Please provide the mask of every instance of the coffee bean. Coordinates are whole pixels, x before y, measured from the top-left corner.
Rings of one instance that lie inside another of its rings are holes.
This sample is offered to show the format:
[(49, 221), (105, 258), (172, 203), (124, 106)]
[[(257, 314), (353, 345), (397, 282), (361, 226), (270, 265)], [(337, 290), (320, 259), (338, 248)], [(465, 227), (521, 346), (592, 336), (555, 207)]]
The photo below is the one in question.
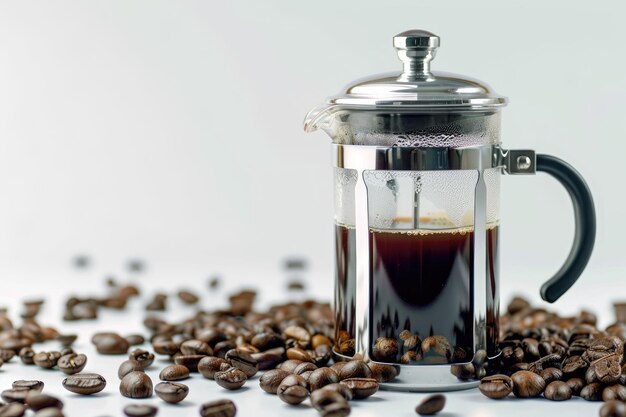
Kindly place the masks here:
[(184, 303), (188, 305), (193, 305), (199, 302), (199, 298), (197, 295), (192, 292), (188, 290), (180, 290), (177, 294), (180, 300)]
[(622, 385), (617, 384), (610, 386), (606, 387), (602, 392), (602, 400), (605, 401), (617, 400), (622, 402), (626, 401), (626, 387)]
[(40, 352), (34, 355), (33, 360), (36, 365), (42, 368), (46, 369), (50, 369), (57, 365), (57, 363), (61, 356), (60, 352), (54, 351), (49, 352)]
[(583, 387), (580, 392), (580, 397), (587, 401), (601, 401), (602, 388), (601, 384), (597, 383), (592, 383)]
[(353, 399), (353, 395), (352, 390), (345, 385), (344, 385), (340, 383), (334, 383), (325, 386), (319, 390), (317, 391), (324, 390), (329, 390), (334, 391), (338, 393), (343, 396), (346, 401), (350, 401)]
[(178, 365), (170, 365), (165, 367), (160, 373), (159, 378), (164, 381), (174, 381), (181, 380), (185, 379), (189, 377), (189, 369), (182, 365)]
[(518, 371), (511, 376), (513, 383), (513, 393), (518, 397), (522, 398), (535, 397), (541, 394), (545, 388), (545, 381), (541, 376), (529, 371)]
[(345, 398), (337, 392), (332, 390), (325, 390), (321, 389), (316, 391), (311, 392), (310, 399), (312, 406), (319, 411), (321, 411), (329, 405), (335, 403), (346, 402)]
[(97, 393), (103, 390), (106, 385), (106, 380), (101, 375), (92, 373), (77, 374), (71, 375), (64, 379), (62, 383), (63, 387), (69, 391), (78, 394), (85, 395), (89, 395)]
[(568, 400), (572, 397), (572, 393), (571, 389), (565, 382), (556, 380), (549, 383), (546, 387), (544, 391), (544, 398), (554, 401), (561, 401)]
[(383, 362), (396, 362), (396, 357), (399, 351), (398, 346), (398, 341), (394, 338), (379, 337), (375, 342), (372, 351), (372, 357), (376, 360)]
[(42, 409), (49, 408), (54, 408), (63, 409), (63, 402), (59, 399), (53, 396), (34, 391), (31, 391), (26, 397), (25, 404), (29, 407), (34, 411), (38, 411)]
[(611, 384), (617, 382), (621, 375), (621, 366), (620, 362), (622, 359), (622, 354), (610, 354), (592, 362), (589, 367), (585, 376), (588, 383), (597, 381), (604, 384)]
[(54, 408), (46, 408), (39, 411), (35, 413), (34, 417), (64, 417), (64, 415), (60, 409), (56, 408), (52, 407)]
[(87, 361), (87, 355), (71, 353), (60, 357), (57, 363), (58, 368), (64, 373), (69, 375), (81, 372), (85, 368)]
[(507, 307), (507, 309), (508, 313), (512, 315), (520, 312), (530, 307), (530, 303), (522, 297), (517, 297), (516, 295), (511, 301)]
[(298, 360), (304, 362), (311, 362), (313, 361), (310, 355), (304, 349), (298, 348), (291, 348), (287, 349), (286, 354), (287, 358), (291, 360)]
[(228, 362), (224, 359), (212, 356), (206, 356), (200, 360), (197, 367), (200, 374), (206, 378), (210, 379), (214, 379), (215, 373), (220, 371), (221, 364), (228, 364)]
[(21, 417), (25, 414), (26, 410), (26, 406), (19, 403), (13, 402), (8, 404), (0, 405), (0, 417)]
[(323, 367), (313, 371), (307, 379), (309, 386), (311, 392), (312, 392), (330, 384), (339, 382), (339, 377), (333, 369), (327, 367)]
[(441, 336), (429, 336), (422, 341), (422, 351), (424, 355), (430, 354), (434, 354), (450, 359), (453, 351), (451, 346), (449, 342), (445, 337)]
[(115, 333), (101, 333), (98, 337), (92, 338), (92, 342), (94, 343), (98, 353), (102, 354), (111, 355), (115, 355), (126, 354), (129, 348), (129, 344), (127, 340), (121, 336)]
[(375, 379), (371, 378), (350, 378), (341, 381), (340, 383), (348, 388), (352, 391), (354, 399), (363, 399), (368, 397), (372, 395), (377, 392), (379, 388), (379, 384)]
[(512, 392), (513, 388), (513, 382), (511, 378), (505, 375), (499, 374), (495, 374), (497, 375), (488, 376), (480, 380), (479, 389), (482, 394), (490, 398), (495, 399), (500, 399), (508, 396)]
[(5, 363), (9, 362), (16, 354), (14, 350), (10, 349), (0, 349), (0, 359)]
[(134, 346), (141, 345), (145, 343), (145, 339), (142, 335), (138, 334), (133, 334), (125, 337), (129, 345), (130, 346)]
[(524, 357), (530, 360), (538, 360), (541, 356), (539, 350), (539, 343), (536, 339), (530, 338), (524, 338), (522, 341), (522, 347), (524, 351)]
[(298, 347), (306, 348), (309, 344), (311, 340), (311, 336), (309, 332), (305, 328), (298, 326), (289, 326), (284, 330), (283, 335), (287, 339), (293, 339), (300, 346)]
[(572, 390), (572, 394), (578, 396), (580, 393), (585, 384), (583, 380), (580, 378), (571, 378), (566, 381), (566, 383), (570, 388)]
[(280, 399), (286, 403), (294, 405), (299, 404), (305, 400), (308, 396), (307, 383), (304, 378), (299, 375), (292, 374), (284, 378), (278, 388), (277, 393)]
[(153, 390), (153, 386), (152, 381), (148, 375), (143, 372), (139, 372), (135, 371), (128, 374), (122, 379), (119, 388), (120, 393), (124, 396), (130, 398), (148, 398), (152, 396)]
[(290, 373), (293, 373), (296, 367), (302, 363), (304, 363), (302, 361), (298, 360), (294, 360), (288, 359), (280, 364), (277, 369), (281, 369), (286, 371)]
[(153, 299), (144, 307), (148, 311), (165, 311), (166, 307), (167, 295), (158, 293), (154, 295)]
[(250, 343), (261, 351), (265, 351), (272, 348), (279, 347), (283, 347), (285, 342), (283, 338), (279, 335), (275, 333), (271, 332), (262, 332), (257, 334), (251, 339)]
[(155, 386), (154, 390), (158, 397), (164, 401), (172, 404), (180, 402), (188, 395), (189, 389), (186, 385), (178, 383), (172, 382), (161, 382)]
[(281, 362), (283, 358), (282, 354), (279, 354), (266, 351), (266, 352), (251, 353), (252, 358), (254, 358), (257, 362), (259, 370), (264, 370), (273, 369)]
[(301, 362), (293, 371), (293, 373), (299, 375), (303, 374), (304, 372), (317, 370), (319, 368), (314, 364), (310, 362)]
[(562, 370), (565, 375), (573, 377), (574, 376), (583, 376), (585, 372), (589, 365), (588, 363), (579, 356), (575, 355), (576, 356), (571, 356), (564, 361), (563, 365)]
[(210, 346), (205, 342), (194, 339), (190, 339), (192, 340), (187, 340), (180, 345), (180, 350), (183, 355), (202, 355), (204, 356), (209, 355), (213, 355), (213, 352)]
[(371, 377), (377, 380), (379, 383), (384, 382), (390, 382), (394, 380), (398, 376), (399, 372), (399, 366), (388, 365), (372, 362), (368, 362), (367, 365), (371, 372)]
[(434, 415), (440, 412), (444, 408), (446, 401), (446, 396), (439, 394), (431, 395), (425, 398), (421, 403), (417, 405), (415, 410), (417, 414), (424, 415)]
[(30, 365), (34, 364), (34, 359), (35, 353), (31, 347), (25, 347), (21, 349), (20, 348), (19, 355), (21, 362), (26, 365)]
[(599, 415), (601, 417), (626, 417), (626, 405), (622, 402), (613, 400), (607, 402), (600, 408)]
[(237, 410), (235, 404), (230, 400), (222, 399), (205, 403), (200, 407), (200, 417), (235, 417)]
[(246, 374), (238, 368), (232, 367), (230, 369), (223, 371), (218, 372), (214, 374), (214, 380), (222, 387), (229, 390), (235, 390), (241, 388), (245, 383), (247, 379)]
[(20, 388), (16, 389), (3, 390), (0, 394), (1, 399), (8, 403), (14, 402), (25, 403), (26, 397), (30, 391), (29, 389), (25, 388)]
[(240, 349), (232, 349), (227, 352), (225, 356), (225, 360), (229, 361), (232, 366), (239, 369), (245, 373), (248, 378), (254, 376), (258, 371), (259, 367), (257, 362), (251, 355), (251, 354)]
[(43, 390), (44, 386), (44, 382), (36, 380), (17, 380), (12, 383), (12, 388), (15, 389), (27, 389), (33, 391), (40, 392)]
[(349, 404), (345, 402), (339, 402), (330, 404), (323, 409), (320, 413), (320, 417), (345, 417), (349, 415), (351, 410)]
[(126, 406), (123, 410), (124, 414), (128, 417), (152, 417), (156, 416), (158, 412), (158, 408), (150, 405), (144, 404), (137, 405), (133, 404)]
[(198, 363), (207, 355), (183, 355), (175, 357), (175, 363), (178, 365), (182, 365), (186, 367), (190, 372), (198, 372)]
[(339, 379), (342, 380), (352, 378), (371, 378), (372, 374), (371, 370), (365, 362), (361, 360), (352, 360), (345, 363), (345, 364), (338, 373)]
[(154, 360), (154, 354), (142, 349), (134, 349), (129, 355), (129, 359), (136, 361), (141, 365), (144, 370), (151, 366)]
[(546, 384), (549, 384), (554, 381), (558, 381), (562, 379), (563, 375), (563, 373), (560, 369), (556, 368), (547, 368), (542, 371), (541, 371), (540, 375), (544, 380)]
[(459, 379), (464, 380), (476, 379), (476, 370), (472, 363), (460, 365), (451, 365), (451, 373)]
[(266, 372), (260, 377), (259, 382), (260, 386), (264, 391), (272, 394), (276, 394), (278, 387), (284, 378), (291, 374), (289, 372), (279, 369), (274, 369)]
[(131, 372), (138, 371), (144, 372), (143, 371), (144, 369), (139, 362), (138, 362), (134, 360), (130, 359), (121, 363), (118, 369), (118, 378), (121, 380), (126, 375)]
[(179, 349), (178, 345), (174, 342), (170, 340), (164, 340), (162, 341), (157, 341), (152, 344), (154, 350), (157, 354), (168, 355), (174, 355)]
[(332, 343), (331, 339), (324, 335), (320, 334), (316, 334), (312, 337), (311, 342), (311, 346), (312, 344), (313, 349), (317, 349), (318, 347), (323, 345), (327, 346), (332, 347)]

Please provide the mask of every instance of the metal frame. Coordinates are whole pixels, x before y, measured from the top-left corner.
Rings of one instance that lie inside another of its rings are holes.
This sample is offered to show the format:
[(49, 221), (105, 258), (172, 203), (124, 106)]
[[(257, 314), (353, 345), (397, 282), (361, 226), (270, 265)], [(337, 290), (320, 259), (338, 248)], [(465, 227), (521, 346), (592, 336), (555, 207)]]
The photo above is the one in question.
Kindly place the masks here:
[[(367, 349), (371, 345), (370, 312), (370, 287), (371, 283), (369, 233), (368, 191), (363, 175), (364, 171), (375, 170), (422, 171), (447, 170), (474, 170), (478, 172), (474, 205), (474, 262), (473, 281), (474, 319), (473, 327), (474, 339), (474, 352), (486, 348), (486, 293), (487, 289), (486, 258), (486, 199), (487, 191), (484, 176), (485, 169), (500, 168), (510, 174), (535, 174), (536, 160), (534, 150), (507, 151), (496, 145), (487, 145), (459, 148), (436, 147), (430, 148), (367, 146), (333, 144), (333, 159), (334, 167), (357, 170), (357, 181), (355, 188), (356, 269), (356, 302), (355, 351), (367, 357)], [(450, 373), (450, 365), (400, 365), (402, 370), (398, 379), (391, 383), (381, 384), (382, 388), (407, 391), (434, 391), (466, 389), (477, 386), (478, 381), (460, 381)]]

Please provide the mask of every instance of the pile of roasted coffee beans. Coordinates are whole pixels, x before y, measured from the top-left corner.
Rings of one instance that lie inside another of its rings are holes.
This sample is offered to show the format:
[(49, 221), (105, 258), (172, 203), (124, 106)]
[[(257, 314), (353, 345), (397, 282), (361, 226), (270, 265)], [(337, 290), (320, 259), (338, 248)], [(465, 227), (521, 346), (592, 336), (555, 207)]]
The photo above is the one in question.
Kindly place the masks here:
[[(626, 399), (626, 369), (624, 353), (624, 341), (626, 337), (626, 323), (622, 322), (626, 305), (615, 304), (618, 321), (603, 330), (597, 328), (595, 314), (585, 311), (574, 317), (563, 317), (539, 308), (533, 308), (526, 300), (517, 297), (509, 305), (506, 314), (501, 317), (500, 344), (501, 354), (496, 359), (480, 361), (480, 372), (485, 374), (480, 381), (479, 389), (482, 394), (493, 399), (505, 398), (511, 393), (519, 398), (542, 397), (552, 401), (564, 401), (576, 396), (588, 401), (606, 401), (600, 412), (600, 417), (617, 416), (626, 417), (626, 407), (622, 404)], [(455, 367), (455, 376), (469, 379), (475, 377), (474, 363)]]
[(53, 396), (42, 393), (44, 386), (43, 381), (29, 380), (20, 380), (13, 382), (11, 389), (4, 390), (0, 395), (3, 401), (8, 403), (0, 405), (0, 416), (7, 417), (20, 417), (24, 415), (28, 409), (33, 411), (35, 417), (63, 417), (62, 410), (64, 406), (63, 402), (59, 399)]

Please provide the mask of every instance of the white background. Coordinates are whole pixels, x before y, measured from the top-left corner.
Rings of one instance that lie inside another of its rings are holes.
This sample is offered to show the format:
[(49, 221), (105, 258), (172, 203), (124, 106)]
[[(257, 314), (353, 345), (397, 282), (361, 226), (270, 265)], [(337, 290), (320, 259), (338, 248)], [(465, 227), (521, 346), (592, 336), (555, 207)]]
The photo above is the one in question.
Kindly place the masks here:
[[(124, 263), (130, 256), (145, 259), (151, 272), (163, 278), (144, 283), (150, 288), (172, 278), (177, 285), (202, 283), (208, 274), (243, 265), (247, 272), (227, 277), (236, 283), (277, 287), (274, 273), (257, 273), (255, 269), (272, 271), (287, 254), (302, 254), (311, 261), (320, 295), (330, 298), (332, 285), (332, 191), (329, 139), (322, 133), (304, 134), (301, 121), (308, 110), (357, 77), (401, 68), (391, 45), (391, 36), (412, 27), (434, 31), (443, 41), (432, 68), (468, 75), (486, 81), (512, 102), (503, 115), (503, 139), (505, 147), (530, 148), (560, 156), (576, 166), (586, 178), (594, 194), (598, 216), (597, 248), (585, 275), (557, 306), (566, 313), (585, 306), (602, 314), (603, 324), (611, 321), (609, 302), (626, 296), (623, 280), (624, 254), (623, 156), (626, 144), (625, 3), (613, 1), (409, 1), (318, 0), (314, 2), (290, 1), (53, 1), (0, 1), (0, 272), (7, 285), (0, 295), (1, 302), (58, 291), (57, 286), (71, 283), (69, 261), (75, 253), (87, 253), (94, 258), (94, 268), (82, 285), (97, 289), (104, 273), (122, 274)], [(539, 174), (535, 177), (507, 177), (502, 180), (502, 294), (505, 299), (517, 291), (537, 298), (537, 288), (565, 259), (573, 234), (573, 218), (567, 195), (553, 179)], [(38, 285), (19, 286), (28, 277)]]

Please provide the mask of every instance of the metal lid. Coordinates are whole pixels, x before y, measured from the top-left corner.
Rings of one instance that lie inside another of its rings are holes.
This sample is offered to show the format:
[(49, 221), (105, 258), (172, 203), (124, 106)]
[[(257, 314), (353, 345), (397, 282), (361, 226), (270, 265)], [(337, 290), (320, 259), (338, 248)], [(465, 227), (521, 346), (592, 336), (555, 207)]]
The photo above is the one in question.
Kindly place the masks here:
[(343, 108), (360, 108), (423, 109), (431, 108), (438, 109), (483, 109), (504, 106), (507, 102), (506, 98), (497, 94), (486, 83), (463, 76), (439, 72), (431, 72), (430, 65), (440, 44), (440, 38), (432, 33), (421, 30), (410, 30), (394, 36), (393, 43), (399, 58), (403, 63), (403, 72), (378, 75), (359, 80), (349, 85), (339, 94), (328, 99), (327, 105), (338, 105)]

